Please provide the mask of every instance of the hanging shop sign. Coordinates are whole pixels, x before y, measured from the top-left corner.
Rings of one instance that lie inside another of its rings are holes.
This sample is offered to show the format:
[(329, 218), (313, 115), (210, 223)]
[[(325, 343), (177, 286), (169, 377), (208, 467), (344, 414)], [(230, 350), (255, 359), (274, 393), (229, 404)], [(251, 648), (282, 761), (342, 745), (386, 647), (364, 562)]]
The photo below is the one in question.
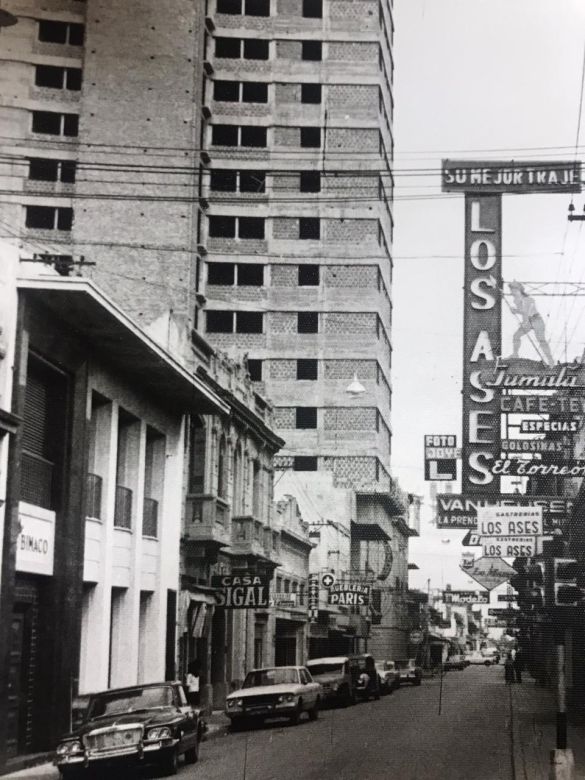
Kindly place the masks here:
[(274, 593), (270, 599), (270, 606), (282, 609), (291, 609), (298, 606), (298, 594), (294, 593)]
[(531, 162), (505, 161), (466, 161), (444, 160), (442, 168), (442, 188), (444, 192), (485, 193), (575, 193), (581, 191), (581, 163), (577, 161), (553, 161)]
[(498, 594), (497, 599), (498, 602), (516, 602), (517, 600), (517, 594)]
[(249, 573), (237, 575), (222, 575), (212, 577), (212, 587), (217, 588), (218, 605), (227, 608), (266, 608), (270, 606), (270, 576)]
[(544, 463), (539, 460), (498, 459), (492, 465), (492, 470), (495, 475), (502, 476), (526, 476), (577, 478), (585, 476), (585, 460), (574, 460), (561, 463), (552, 464)]
[(312, 624), (313, 623), (317, 622), (318, 617), (319, 597), (319, 575), (314, 573), (313, 574), (309, 574), (307, 591), (308, 597), (308, 602), (307, 600), (309, 619)]
[(504, 608), (488, 608), (488, 615), (502, 619), (514, 619), (520, 614), (520, 610), (516, 609)]
[(461, 569), (466, 571), (473, 566), (475, 561), (475, 557), (474, 553), (468, 553), (466, 552), (462, 554), (460, 566)]
[(329, 589), (329, 604), (340, 606), (368, 606), (370, 603), (371, 586), (356, 582), (336, 582)]
[(523, 358), (507, 358), (503, 361), (498, 359), (491, 366), (485, 365), (480, 380), (482, 387), (497, 390), (550, 390), (561, 391), (567, 389), (581, 388), (585, 386), (585, 367), (582, 363), (561, 364), (553, 366), (549, 366), (541, 362)]
[(537, 536), (543, 534), (543, 512), (541, 506), (531, 506), (527, 507), (479, 507), (477, 511), (477, 532), (482, 538), (488, 536), (512, 537), (521, 536)]
[(43, 575), (52, 576), (54, 572), (55, 526), (55, 512), (23, 502), (19, 502), (19, 523), (20, 527), (16, 547), (16, 558), (15, 567), (17, 571)]
[(498, 558), (487, 558), (483, 557), (474, 561), (471, 566), (461, 567), (466, 574), (474, 579), (483, 587), (487, 590), (491, 590), (506, 582), (516, 574), (515, 570), (503, 560)]
[(551, 420), (531, 419), (521, 421), (520, 430), (521, 433), (577, 433), (581, 424), (576, 420)]
[(486, 618), (483, 624), (487, 627), (494, 628), (506, 628), (509, 626), (507, 621), (494, 618)]
[(481, 537), (476, 533), (472, 531), (468, 531), (463, 538), (461, 542), (463, 546), (481, 546)]
[(475, 530), (477, 526), (477, 508), (489, 506), (502, 507), (541, 506), (542, 510), (545, 531), (549, 531), (554, 528), (561, 527), (565, 520), (571, 513), (573, 506), (573, 500), (556, 496), (535, 496), (516, 494), (502, 494), (494, 496), (486, 495), (437, 494), (436, 511), (437, 528), (452, 529)]
[(554, 394), (556, 395), (501, 395), (500, 400), (500, 409), (501, 413), (522, 414), (549, 414), (557, 416), (580, 416), (585, 414), (585, 398)]
[(537, 542), (536, 537), (481, 537), (482, 555), (487, 558), (500, 558), (533, 557), (537, 552)]
[(538, 453), (548, 455), (555, 455), (556, 458), (572, 459), (575, 453), (566, 437), (563, 437), (561, 441), (542, 439), (506, 439), (501, 441), (502, 451), (508, 455), (521, 455), (534, 453)]
[(426, 481), (454, 481), (457, 477), (457, 459), (461, 456), (461, 452), (457, 447), (457, 437), (454, 435), (425, 435), (424, 440), (425, 478)]
[(489, 603), (489, 594), (483, 592), (458, 590), (460, 591), (443, 591), (443, 600), (445, 604), (485, 604)]
[(500, 415), (498, 398), (495, 391), (482, 385), (481, 380), (482, 373), (491, 367), (502, 351), (501, 324), (502, 295), (501, 220), (502, 203), (499, 195), (472, 196), (466, 193), (465, 202), (465, 249), (464, 304), (463, 404), (462, 488), (465, 493), (499, 493), (499, 481), (489, 466), (500, 455)]

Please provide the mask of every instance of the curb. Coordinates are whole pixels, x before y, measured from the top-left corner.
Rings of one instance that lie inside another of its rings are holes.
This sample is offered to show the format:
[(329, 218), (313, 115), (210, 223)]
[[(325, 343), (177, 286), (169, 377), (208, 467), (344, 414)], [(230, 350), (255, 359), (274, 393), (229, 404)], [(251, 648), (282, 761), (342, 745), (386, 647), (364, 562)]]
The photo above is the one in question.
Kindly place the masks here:
[(3, 776), (39, 766), (51, 764), (54, 755), (54, 751), (42, 753), (10, 759), (5, 766), (0, 769), (0, 777)]

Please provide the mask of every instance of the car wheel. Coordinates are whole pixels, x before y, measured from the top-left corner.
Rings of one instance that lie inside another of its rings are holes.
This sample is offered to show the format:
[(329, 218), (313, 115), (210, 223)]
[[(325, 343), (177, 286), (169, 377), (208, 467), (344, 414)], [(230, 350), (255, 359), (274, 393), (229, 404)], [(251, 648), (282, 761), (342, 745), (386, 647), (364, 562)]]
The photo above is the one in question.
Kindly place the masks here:
[(184, 755), (186, 764), (193, 764), (197, 763), (199, 756), (199, 741), (198, 739), (196, 746), (186, 751), (185, 751)]
[(78, 780), (81, 776), (80, 770), (73, 768), (63, 768), (59, 770), (60, 776), (63, 780)]
[(318, 697), (317, 699), (314, 706), (310, 711), (309, 709), (309, 718), (312, 722), (318, 719), (320, 703), (320, 701)]
[(176, 748), (167, 751), (160, 763), (161, 772), (163, 776), (167, 776), (176, 775), (178, 771), (178, 766), (179, 762), (178, 757), (178, 752)]
[(485, 666), (488, 667), (491, 665), (490, 661), (488, 660), (487, 659), (484, 663)]
[(247, 722), (246, 718), (242, 717), (235, 717), (231, 719), (230, 730), (235, 732), (242, 730), (247, 726)]
[(380, 700), (380, 691), (378, 687), (375, 691), (374, 696), (374, 700), (376, 700), (376, 701)]
[(416, 678), (413, 684), (416, 686), (420, 686), (421, 684), (421, 678), (419, 677), (417, 678)]
[(302, 700), (300, 700), (294, 713), (289, 717), (289, 721), (291, 725), (298, 725), (303, 710), (302, 707)]

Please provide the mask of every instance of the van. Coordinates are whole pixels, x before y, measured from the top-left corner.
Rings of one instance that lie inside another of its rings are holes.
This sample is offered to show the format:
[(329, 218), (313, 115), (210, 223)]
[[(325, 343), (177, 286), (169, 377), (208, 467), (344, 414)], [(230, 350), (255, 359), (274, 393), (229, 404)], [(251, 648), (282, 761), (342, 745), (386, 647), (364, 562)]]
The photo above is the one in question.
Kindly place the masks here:
[(346, 706), (355, 703), (357, 699), (368, 699), (372, 697), (378, 699), (380, 695), (378, 674), (376, 668), (374, 658), (368, 654), (342, 656), (324, 657), (309, 660), (306, 665), (315, 681), (321, 684), (323, 691), (323, 698), (325, 702)]

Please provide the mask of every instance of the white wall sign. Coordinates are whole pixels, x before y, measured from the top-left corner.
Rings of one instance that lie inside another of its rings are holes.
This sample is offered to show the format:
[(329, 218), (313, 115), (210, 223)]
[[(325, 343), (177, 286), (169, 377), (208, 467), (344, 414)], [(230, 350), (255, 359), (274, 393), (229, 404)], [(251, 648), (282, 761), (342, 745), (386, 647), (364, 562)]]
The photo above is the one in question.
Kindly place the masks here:
[(532, 557), (536, 555), (537, 551), (536, 537), (495, 537), (481, 537), (482, 553), (483, 557), (507, 558), (518, 557)]
[(17, 539), (16, 562), (16, 570), (19, 571), (51, 576), (53, 575), (54, 563), (55, 512), (20, 501), (19, 510), (20, 532)]

